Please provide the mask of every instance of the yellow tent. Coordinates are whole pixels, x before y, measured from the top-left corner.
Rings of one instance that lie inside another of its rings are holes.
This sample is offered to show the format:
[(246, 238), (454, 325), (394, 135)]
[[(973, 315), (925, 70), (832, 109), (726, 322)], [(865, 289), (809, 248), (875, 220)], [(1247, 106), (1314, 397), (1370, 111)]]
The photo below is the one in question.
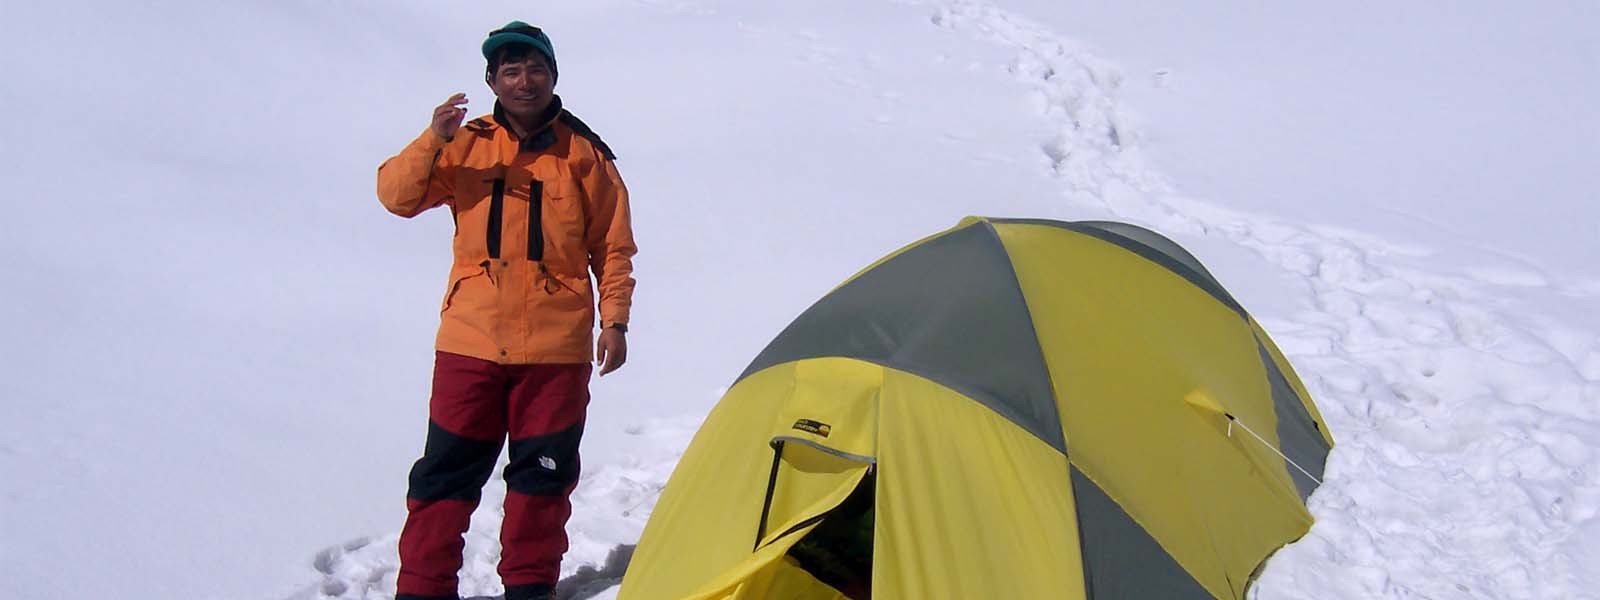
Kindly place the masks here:
[(1313, 523), (1303, 501), (1316, 488), (1332, 441), (1309, 395), (1268, 335), (1190, 254), (1157, 233), (1122, 223), (968, 218), (953, 228), (901, 249), (849, 279), (802, 314), (755, 359), (706, 419), (662, 493), (623, 581), (620, 599), (1043, 598), (1090, 599), (1240, 598), (1269, 554), (1304, 534)]

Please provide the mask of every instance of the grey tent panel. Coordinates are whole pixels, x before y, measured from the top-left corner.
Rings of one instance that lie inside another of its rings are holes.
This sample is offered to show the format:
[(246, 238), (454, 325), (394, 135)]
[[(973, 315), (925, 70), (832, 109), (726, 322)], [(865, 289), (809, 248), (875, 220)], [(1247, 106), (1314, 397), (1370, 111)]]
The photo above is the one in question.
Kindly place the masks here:
[(1140, 525), (1135, 521), (1097, 485), (1073, 466), (1070, 472), (1078, 520), (1086, 593), (1087, 600), (1142, 599), (1213, 599), (1212, 595), (1204, 588)]
[(1025, 300), (1009, 258), (991, 224), (977, 223), (929, 240), (892, 257), (831, 292), (799, 316), (760, 353), (739, 379), (776, 364), (818, 357), (849, 357), (912, 373), (944, 385), (977, 400), (1064, 453), (1065, 445), (1050, 379)]
[[(1277, 433), (1282, 453), (1310, 473), (1318, 480), (1322, 479), (1327, 455), (1330, 449), (1320, 431), (1319, 427), (1261, 342), (1257, 340), (1258, 352), (1266, 370), (1277, 420)], [(1302, 500), (1306, 500), (1317, 486), (1317, 482), (1293, 466), (1284, 465), (1294, 482)]]
[(1194, 256), (1171, 240), (1151, 230), (1124, 223), (1097, 221), (1068, 222), (1040, 219), (993, 219), (993, 223), (1042, 225), (1067, 229), (1117, 245), (1164, 267), (1194, 284), (1242, 316), (1248, 314), (1199, 262)]

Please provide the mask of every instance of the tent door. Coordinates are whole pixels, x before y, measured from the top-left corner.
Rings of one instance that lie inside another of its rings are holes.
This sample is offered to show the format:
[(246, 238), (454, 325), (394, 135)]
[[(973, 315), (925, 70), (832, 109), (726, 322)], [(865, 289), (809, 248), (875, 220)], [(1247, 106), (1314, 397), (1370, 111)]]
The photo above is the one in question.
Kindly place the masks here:
[(851, 494), (840, 504), (815, 518), (816, 524), (789, 549), (788, 554), (811, 577), (853, 599), (869, 598), (872, 585), (875, 532), (875, 469), (869, 467), (867, 473)]
[(776, 438), (772, 443), (775, 457), (760, 522), (752, 530), (758, 539), (750, 557), (712, 580), (688, 598), (710, 600), (802, 599), (807, 600), (849, 600), (846, 596), (821, 582), (801, 566), (797, 558), (789, 554), (790, 549), (818, 527), (827, 516), (853, 496), (873, 469), (873, 458), (851, 455), (801, 440)]
[[(774, 454), (761, 515), (754, 541), (754, 550), (820, 521), (855, 492), (861, 481), (871, 475), (875, 468), (875, 458), (847, 453), (802, 439), (779, 436), (770, 442)], [(826, 496), (835, 501), (818, 511), (811, 500)], [(801, 505), (815, 512), (802, 518), (795, 518)]]

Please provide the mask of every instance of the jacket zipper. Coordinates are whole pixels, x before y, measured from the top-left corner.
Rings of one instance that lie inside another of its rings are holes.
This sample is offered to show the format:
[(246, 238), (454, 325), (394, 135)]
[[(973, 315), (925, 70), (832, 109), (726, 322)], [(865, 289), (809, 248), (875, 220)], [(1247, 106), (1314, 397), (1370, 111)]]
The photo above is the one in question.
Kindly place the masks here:
[(529, 191), (529, 213), (528, 256), (531, 261), (543, 261), (544, 235), (542, 229), (543, 183), (536, 179), (531, 181)]
[(501, 178), (493, 179), (491, 200), (486, 235), (487, 251), (490, 259), (500, 259), (500, 250), (505, 180)]

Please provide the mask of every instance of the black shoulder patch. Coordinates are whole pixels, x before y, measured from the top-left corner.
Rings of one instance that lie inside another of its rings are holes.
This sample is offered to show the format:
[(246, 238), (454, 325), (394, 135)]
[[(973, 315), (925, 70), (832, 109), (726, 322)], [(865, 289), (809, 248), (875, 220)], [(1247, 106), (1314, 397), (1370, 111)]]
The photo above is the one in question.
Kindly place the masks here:
[(616, 160), (615, 154), (599, 135), (569, 111), (563, 110), (558, 117), (559, 121), (571, 128), (574, 132), (583, 137), (600, 150), (607, 160)]
[(482, 118), (475, 118), (467, 123), (465, 126), (469, 130), (480, 133), (488, 131), (494, 127), (492, 123)]

